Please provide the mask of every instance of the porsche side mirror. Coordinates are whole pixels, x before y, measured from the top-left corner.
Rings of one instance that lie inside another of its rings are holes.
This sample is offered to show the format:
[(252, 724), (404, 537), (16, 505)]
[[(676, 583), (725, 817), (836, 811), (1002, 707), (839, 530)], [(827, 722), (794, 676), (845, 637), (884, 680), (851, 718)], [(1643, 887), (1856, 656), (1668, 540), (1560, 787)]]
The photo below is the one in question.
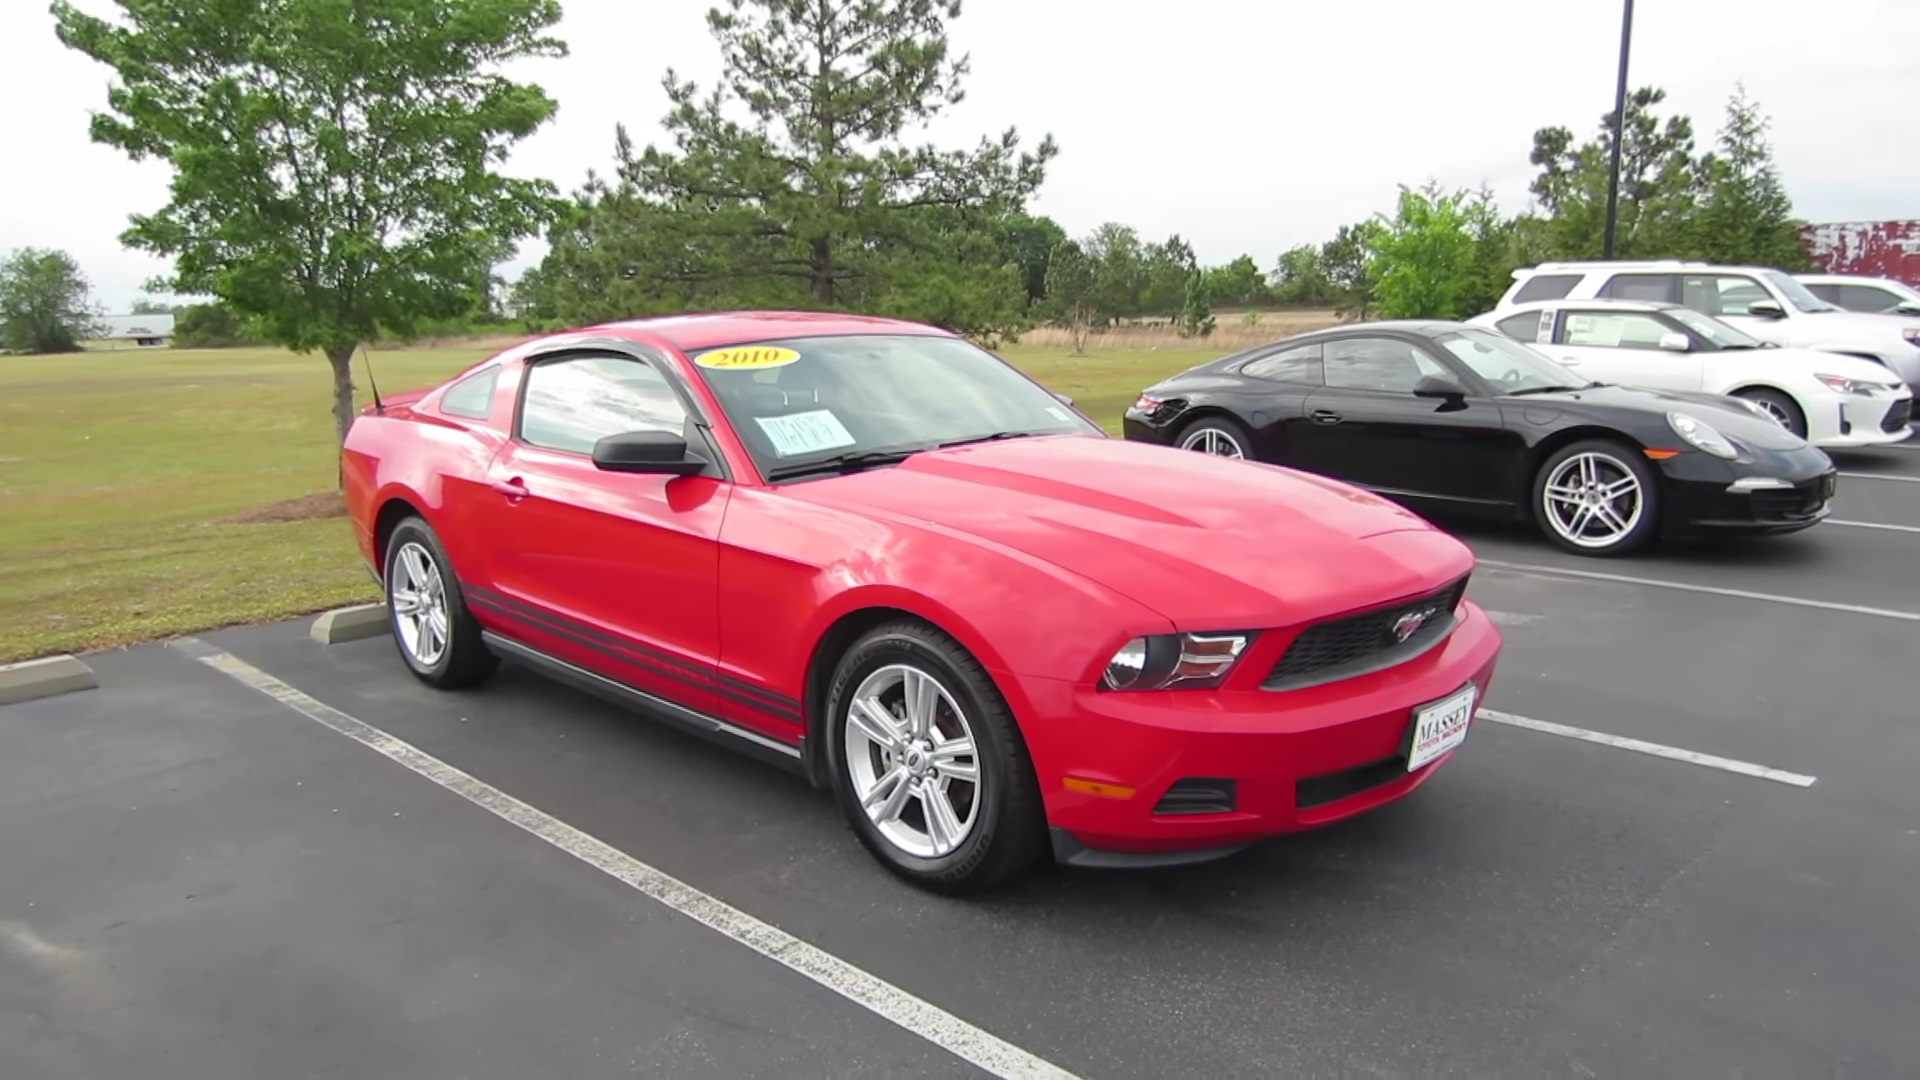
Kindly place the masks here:
[(1053, 392), (1053, 396), (1062, 403), (1070, 407), (1074, 407), (1074, 399), (1070, 396), (1063, 393)]
[(1658, 346), (1661, 350), (1680, 352), (1690, 351), (1691, 342), (1687, 335), (1679, 332), (1667, 332), (1662, 335), (1658, 342)]
[(1786, 313), (1784, 308), (1778, 301), (1770, 299), (1755, 300), (1748, 305), (1748, 313), (1752, 315), (1767, 318), (1784, 318)]
[(708, 462), (689, 454), (686, 440), (678, 435), (662, 431), (650, 430), (613, 434), (596, 441), (592, 455), (593, 464), (602, 471), (663, 474), (681, 476), (697, 474), (706, 468)]
[(1438, 376), (1423, 376), (1414, 386), (1412, 392), (1414, 396), (1422, 398), (1455, 399), (1464, 399), (1467, 390), (1453, 378)]

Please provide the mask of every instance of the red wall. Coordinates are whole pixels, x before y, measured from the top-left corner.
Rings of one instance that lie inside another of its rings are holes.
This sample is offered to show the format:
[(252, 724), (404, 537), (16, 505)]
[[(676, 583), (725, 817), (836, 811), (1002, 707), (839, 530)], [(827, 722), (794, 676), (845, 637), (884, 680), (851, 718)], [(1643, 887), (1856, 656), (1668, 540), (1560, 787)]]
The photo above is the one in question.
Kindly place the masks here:
[(1848, 222), (1811, 225), (1802, 229), (1802, 239), (1815, 263), (1828, 273), (1854, 274), (1894, 278), (1920, 289), (1920, 219), (1872, 222)]

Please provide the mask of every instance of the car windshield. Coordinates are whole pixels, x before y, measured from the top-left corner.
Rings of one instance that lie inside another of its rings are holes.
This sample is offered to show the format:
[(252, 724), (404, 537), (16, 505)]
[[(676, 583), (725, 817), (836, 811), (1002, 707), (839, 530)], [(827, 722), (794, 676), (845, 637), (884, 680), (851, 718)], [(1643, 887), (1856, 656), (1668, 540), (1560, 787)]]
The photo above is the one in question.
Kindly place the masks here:
[(1442, 335), (1436, 339), (1456, 358), (1492, 387), (1497, 394), (1537, 393), (1551, 390), (1580, 389), (1594, 384), (1530, 347), (1498, 334), (1476, 329), (1463, 329)]
[(1761, 348), (1760, 340), (1731, 325), (1699, 312), (1685, 308), (1672, 308), (1664, 310), (1665, 314), (1696, 334), (1723, 349)]
[(1100, 429), (1046, 390), (992, 354), (961, 339), (918, 335), (853, 335), (764, 341), (689, 354), (700, 376), (713, 391), (732, 426), (764, 474), (800, 474), (808, 464), (842, 460), (854, 467), (956, 442), (1046, 434), (1103, 434)]
[(1809, 313), (1842, 311), (1841, 308), (1820, 299), (1811, 292), (1798, 280), (1781, 272), (1769, 270), (1761, 275), (1798, 310)]

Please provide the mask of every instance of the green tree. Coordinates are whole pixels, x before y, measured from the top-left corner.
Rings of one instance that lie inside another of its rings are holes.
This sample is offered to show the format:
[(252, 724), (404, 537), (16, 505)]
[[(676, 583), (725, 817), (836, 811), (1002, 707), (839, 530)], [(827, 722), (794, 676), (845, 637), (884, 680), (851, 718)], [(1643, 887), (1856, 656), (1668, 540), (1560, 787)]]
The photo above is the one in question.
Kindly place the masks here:
[(1333, 303), (1334, 286), (1323, 258), (1323, 248), (1312, 245), (1298, 245), (1280, 255), (1273, 275), (1275, 282), (1273, 293), (1278, 303), (1303, 306), (1318, 306)]
[[(1693, 224), (1699, 196), (1700, 169), (1691, 119), (1681, 114), (1661, 122), (1655, 111), (1665, 100), (1665, 91), (1649, 86), (1629, 94), (1625, 114), (1618, 205), (1616, 256), (1623, 258), (1682, 257), (1691, 253)], [(1530, 188), (1549, 221), (1545, 239), (1553, 258), (1596, 259), (1603, 256), (1613, 111), (1601, 117), (1598, 138), (1576, 145), (1572, 131), (1561, 126), (1537, 130), (1529, 160), (1540, 170)]]
[(1333, 238), (1321, 246), (1318, 259), (1330, 287), (1329, 300), (1333, 302), (1337, 314), (1343, 317), (1350, 315), (1363, 319), (1367, 318), (1373, 303), (1376, 283), (1369, 270), (1368, 253), (1368, 238), (1373, 226), (1372, 221), (1340, 226)]
[(178, 315), (173, 342), (176, 348), (222, 348), (254, 343), (258, 340), (250, 334), (243, 320), (235, 316), (231, 310), (219, 303), (189, 305)]
[(1209, 280), (1207, 275), (1196, 270), (1187, 279), (1183, 304), (1179, 314), (1179, 332), (1182, 337), (1209, 337), (1215, 328), (1216, 320), (1212, 312)]
[(1466, 316), (1467, 295), (1475, 261), (1475, 239), (1470, 230), (1470, 213), (1464, 193), (1446, 193), (1432, 183), (1417, 191), (1402, 186), (1394, 216), (1378, 216), (1367, 234), (1368, 275), (1376, 281), (1377, 314), (1384, 318), (1428, 318), (1457, 319)]
[(1207, 272), (1209, 280), (1209, 292), (1213, 300), (1219, 303), (1236, 307), (1265, 307), (1272, 303), (1274, 298), (1258, 265), (1251, 256), (1243, 254), (1224, 266), (1210, 268)]
[(1190, 245), (1176, 233), (1163, 243), (1146, 245), (1142, 251), (1142, 286), (1140, 309), (1143, 314), (1178, 316), (1185, 304), (1189, 281), (1198, 270), (1197, 259)]
[(1081, 355), (1099, 313), (1098, 294), (1098, 266), (1081, 245), (1071, 240), (1062, 240), (1050, 254), (1046, 280), (1047, 304), (1068, 331), (1073, 355)]
[(1095, 285), (1093, 297), (1096, 325), (1142, 314), (1148, 280), (1148, 262), (1146, 249), (1133, 227), (1115, 222), (1107, 222), (1096, 228), (1079, 246), (1093, 265)]
[(999, 230), (1006, 257), (1019, 267), (1022, 282), (1030, 305), (1042, 302), (1046, 297), (1046, 280), (1052, 251), (1068, 237), (1063, 228), (1050, 218), (1014, 212), (1001, 221)]
[(1718, 263), (1772, 266), (1788, 270), (1810, 270), (1813, 265), (1799, 239), (1800, 222), (1795, 219), (1791, 201), (1774, 163), (1766, 133), (1769, 122), (1739, 84), (1727, 104), (1724, 123), (1718, 137), (1718, 150), (1701, 161), (1705, 190), (1698, 218), (1696, 254)]
[(556, 104), (538, 87), (508, 80), (500, 68), (523, 58), (565, 56), (565, 44), (545, 34), (560, 18), (559, 0), (240, 0), (117, 0), (120, 18), (110, 22), (58, 0), (52, 5), (61, 42), (110, 67), (118, 79), (91, 128), (93, 138), (139, 159), (165, 160), (174, 171), (169, 203), (154, 213), (134, 216), (123, 242), (174, 259), (173, 274), (152, 287), (179, 294), (216, 296), (270, 339), (300, 352), (322, 351), (333, 368), (333, 413), (342, 438), (353, 417), (352, 352), (360, 342), (408, 333), (423, 320), (454, 317), (472, 309), (476, 284), (503, 243), (533, 233), (554, 210), (551, 184), (502, 176), (497, 170), (509, 147), (551, 118)]
[[(927, 295), (924, 257), (936, 250), (967, 253), (966, 262), (946, 268), (944, 292), (965, 274), (982, 274), (981, 291), (997, 295), (1007, 265), (1032, 267), (1003, 247), (991, 254), (957, 237), (957, 229), (996, 233), (1038, 188), (1057, 149), (1050, 136), (1026, 153), (1014, 128), (967, 151), (908, 144), (905, 134), (961, 100), (968, 59), (950, 56), (946, 23), (959, 15), (959, 0), (731, 0), (706, 16), (721, 53), (720, 85), (708, 94), (669, 70), (663, 83), (673, 106), (662, 122), (673, 144), (633, 154), (623, 131), (618, 133), (615, 178), (594, 191), (581, 225), (595, 238), (616, 238), (619, 266), (642, 299), (660, 303), (662, 297), (801, 302), (813, 307), (912, 309), (907, 297)], [(1003, 310), (969, 303), (967, 310)]]
[(80, 342), (97, 330), (96, 314), (89, 301), (89, 285), (74, 258), (62, 251), (25, 248), (12, 251), (0, 264), (0, 345), (9, 351), (28, 353), (62, 353), (78, 351)]

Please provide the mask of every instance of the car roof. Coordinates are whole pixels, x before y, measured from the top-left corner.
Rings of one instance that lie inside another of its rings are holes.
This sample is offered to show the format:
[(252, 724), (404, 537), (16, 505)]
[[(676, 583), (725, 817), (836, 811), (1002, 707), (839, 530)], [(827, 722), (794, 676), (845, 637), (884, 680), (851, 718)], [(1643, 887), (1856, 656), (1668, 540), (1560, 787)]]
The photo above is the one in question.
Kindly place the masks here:
[(949, 332), (924, 324), (903, 320), (829, 312), (757, 310), (681, 314), (611, 322), (585, 328), (584, 332), (605, 334), (640, 339), (651, 338), (665, 341), (685, 352), (727, 345), (786, 338), (862, 334), (904, 334), (922, 336), (955, 337)]
[(1775, 268), (1741, 264), (1723, 264), (1697, 260), (1580, 260), (1543, 262), (1534, 266), (1514, 269), (1512, 276), (1517, 279), (1537, 274), (1583, 274), (1600, 272), (1697, 270), (1754, 273), (1771, 271)]
[(1564, 298), (1527, 301), (1512, 304), (1498, 314), (1514, 313), (1556, 307), (1574, 307), (1643, 312), (1650, 312), (1683, 309), (1683, 305), (1665, 301), (1651, 301), (1596, 297), (1592, 298)]

